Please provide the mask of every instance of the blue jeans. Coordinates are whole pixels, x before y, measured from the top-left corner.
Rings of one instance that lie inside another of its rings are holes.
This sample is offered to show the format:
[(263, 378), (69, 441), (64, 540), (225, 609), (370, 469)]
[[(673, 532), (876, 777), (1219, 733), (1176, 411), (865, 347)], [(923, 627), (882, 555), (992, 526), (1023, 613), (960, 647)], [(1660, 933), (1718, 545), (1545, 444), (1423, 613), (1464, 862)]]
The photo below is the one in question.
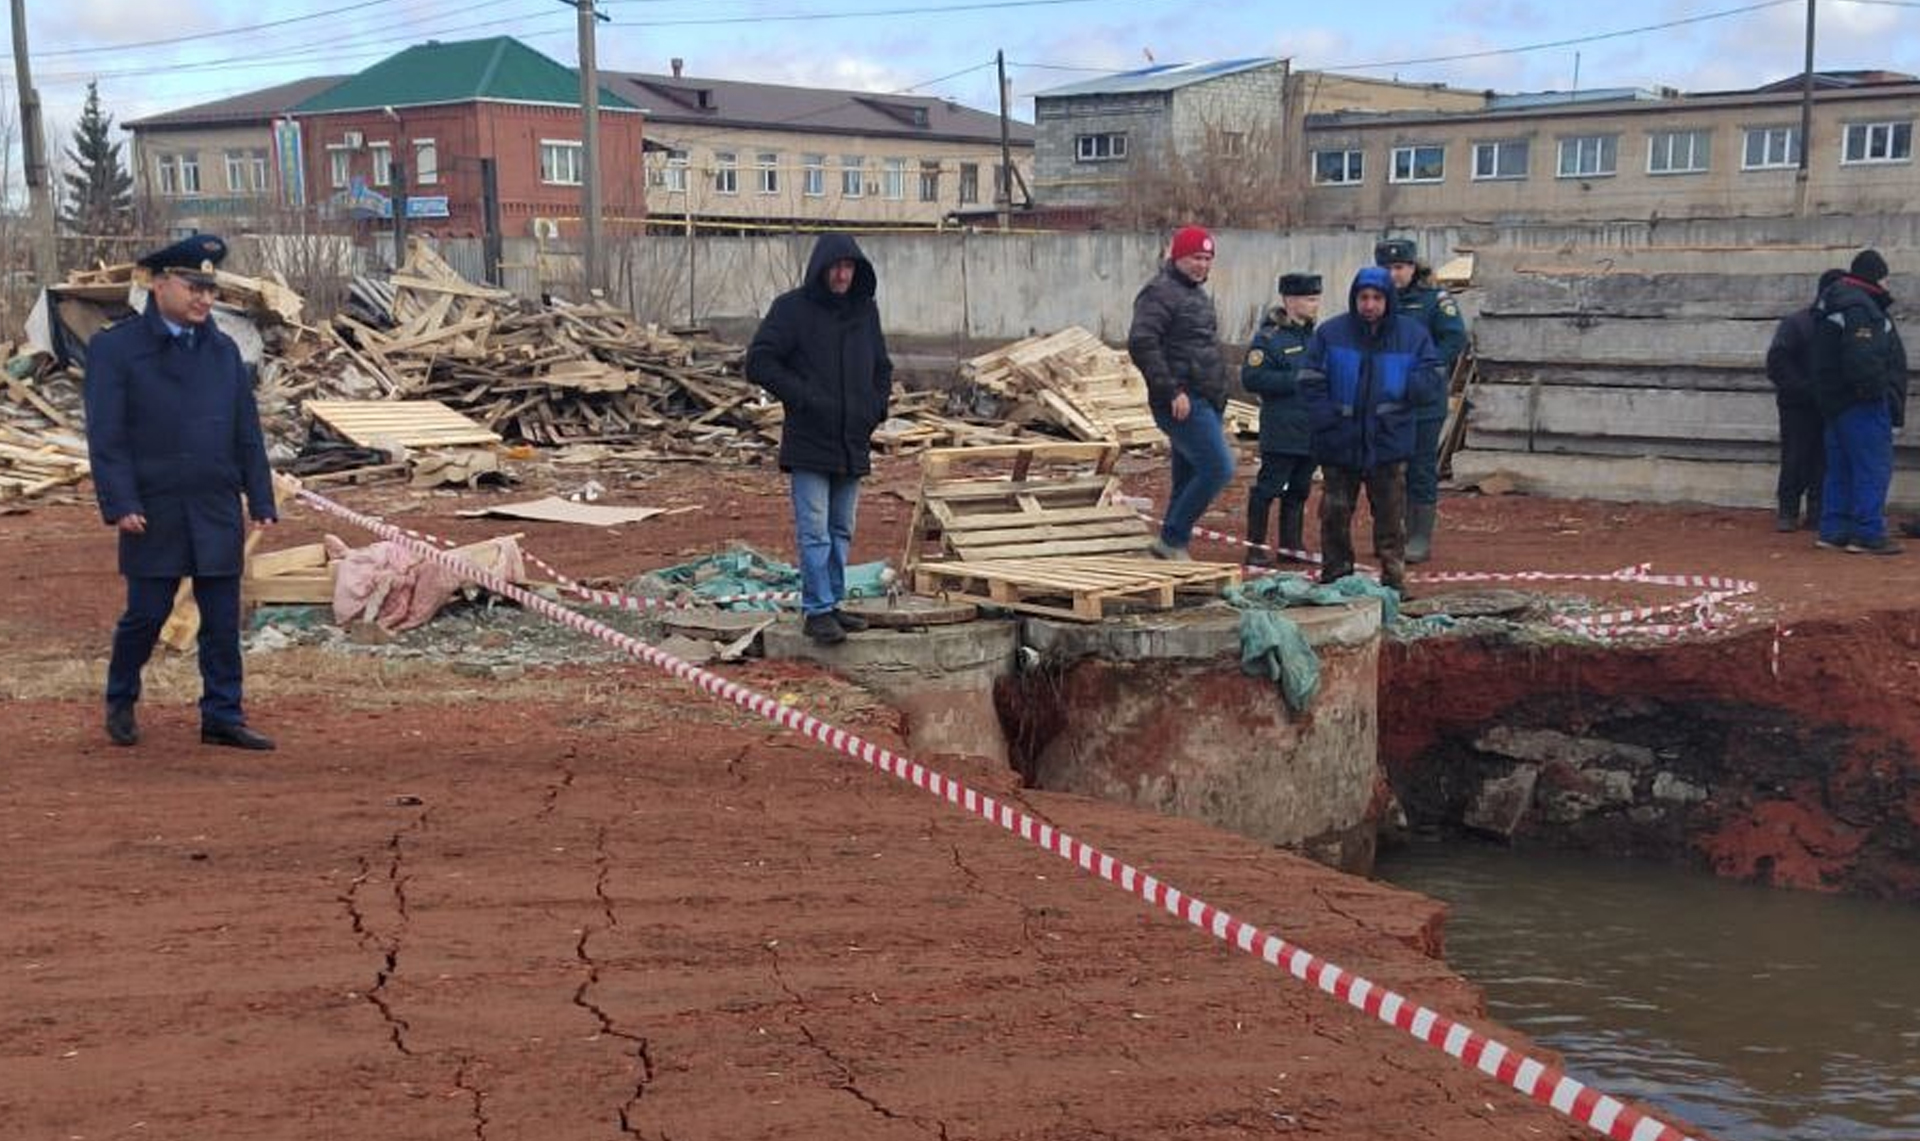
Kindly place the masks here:
[(1438, 503), (1439, 488), (1438, 455), (1444, 420), (1439, 418), (1427, 419), (1416, 418), (1414, 448), (1407, 467), (1407, 498), (1409, 505), (1432, 506)]
[(1190, 399), (1190, 411), (1185, 421), (1175, 421), (1169, 408), (1155, 403), (1151, 409), (1155, 424), (1169, 437), (1172, 453), (1172, 486), (1160, 537), (1165, 545), (1182, 549), (1189, 545), (1193, 526), (1221, 490), (1228, 484), (1234, 473), (1234, 455), (1226, 439), (1220, 414), (1208, 402)]
[[(200, 708), (202, 724), (244, 725), (242, 705), (243, 666), (240, 639), (241, 590), (239, 576), (194, 577), (191, 584), (201, 619), (198, 634), (198, 661), (203, 687)], [(141, 673), (172, 610), (179, 579), (174, 577), (127, 577), (127, 605), (114, 630), (104, 699), (109, 706), (134, 704), (142, 696)]]
[(1877, 543), (1886, 537), (1885, 505), (1891, 484), (1893, 468), (1892, 428), (1889, 407), (1883, 402), (1856, 404), (1825, 423), (1824, 437), (1826, 464), (1819, 531), (1822, 540)]
[(802, 577), (802, 609), (807, 616), (831, 612), (845, 597), (845, 571), (855, 526), (860, 476), (793, 470), (789, 475), (800, 569)]

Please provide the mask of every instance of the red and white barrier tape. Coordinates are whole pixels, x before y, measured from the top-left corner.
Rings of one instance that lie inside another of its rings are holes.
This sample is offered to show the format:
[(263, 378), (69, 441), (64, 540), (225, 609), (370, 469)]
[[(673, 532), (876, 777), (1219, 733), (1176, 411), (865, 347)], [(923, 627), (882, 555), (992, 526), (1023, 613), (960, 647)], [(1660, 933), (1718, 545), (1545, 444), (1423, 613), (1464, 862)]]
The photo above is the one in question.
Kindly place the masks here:
[[(616, 647), (714, 695), (830, 747), (996, 825), (1241, 950), (1287, 972), (1616, 1141), (1692, 1141), (1682, 1131), (1491, 1038), (1237, 918), (1004, 803), (900, 755), (686, 661), (506, 581), (466, 560), (422, 541), (428, 556), (528, 609)], [(311, 506), (402, 543), (413, 541), (399, 528), (303, 489), (297, 495)]]

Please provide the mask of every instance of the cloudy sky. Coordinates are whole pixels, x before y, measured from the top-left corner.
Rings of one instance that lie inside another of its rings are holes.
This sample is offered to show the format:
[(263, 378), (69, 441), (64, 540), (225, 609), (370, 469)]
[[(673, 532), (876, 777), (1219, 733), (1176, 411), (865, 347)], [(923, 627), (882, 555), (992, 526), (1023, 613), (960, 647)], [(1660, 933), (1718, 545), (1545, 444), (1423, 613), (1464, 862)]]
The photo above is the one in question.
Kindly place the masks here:
[[(1806, 1), (1618, 0), (1603, 4), (1531, 0), (1385, 0), (1339, 5), (1272, 0), (599, 0), (602, 67), (665, 72), (672, 57), (685, 58), (688, 74), (875, 91), (919, 91), (992, 107), (994, 50), (1006, 51), (1019, 117), (1031, 117), (1030, 93), (1104, 72), (1161, 63), (1267, 55), (1293, 58), (1296, 66), (1508, 91), (1667, 85), (1695, 91), (1750, 86), (1799, 72)], [(576, 16), (563, 0), (190, 0), (27, 0), (34, 78), (46, 106), (49, 132), (71, 126), (91, 78), (117, 121), (228, 96), (305, 75), (352, 72), (418, 41), (513, 35), (566, 64), (576, 61)], [(1883, 68), (1920, 73), (1920, 0), (1819, 0), (1819, 68)], [(9, 65), (4, 101), (9, 120), (17, 87)]]

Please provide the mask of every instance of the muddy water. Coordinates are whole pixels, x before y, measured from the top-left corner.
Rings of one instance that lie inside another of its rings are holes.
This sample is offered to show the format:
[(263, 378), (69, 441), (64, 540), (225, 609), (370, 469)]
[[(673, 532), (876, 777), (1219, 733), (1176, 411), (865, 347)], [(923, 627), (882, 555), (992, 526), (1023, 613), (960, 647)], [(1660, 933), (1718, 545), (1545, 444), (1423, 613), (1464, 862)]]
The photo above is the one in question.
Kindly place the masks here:
[(1451, 903), (1445, 945), (1450, 966), (1486, 989), (1490, 1017), (1562, 1053), (1571, 1072), (1611, 1093), (1636, 1097), (1728, 1141), (1909, 1141), (1920, 1138), (1920, 907), (1770, 890), (1634, 863), (1513, 852), (1485, 846), (1423, 844), (1381, 855), (1378, 877)]

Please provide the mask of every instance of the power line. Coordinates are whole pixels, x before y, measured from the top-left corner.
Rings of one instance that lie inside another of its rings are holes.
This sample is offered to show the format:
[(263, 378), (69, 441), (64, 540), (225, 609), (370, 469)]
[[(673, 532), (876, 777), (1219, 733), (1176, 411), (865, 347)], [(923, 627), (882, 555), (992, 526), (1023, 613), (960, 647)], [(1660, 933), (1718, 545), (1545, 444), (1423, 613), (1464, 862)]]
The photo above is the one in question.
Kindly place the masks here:
[(147, 41), (33, 52), (33, 57), (37, 60), (80, 55), (93, 55), (202, 41), (213, 35), (227, 36), (270, 29), (327, 17), (394, 2), (394, 0), (360, 0), (360, 2), (336, 8), (250, 25), (231, 28), (211, 29), (191, 34)]
[[(987, 10), (1012, 9), (1107, 2), (1104, 0), (980, 0), (971, 3), (818, 13), (796, 13), (730, 17), (620, 21), (623, 26), (650, 28), (682, 26), (710, 26), (759, 23), (861, 19), (899, 15), (942, 14)], [(607, 0), (608, 3), (635, 3), (641, 0)]]

